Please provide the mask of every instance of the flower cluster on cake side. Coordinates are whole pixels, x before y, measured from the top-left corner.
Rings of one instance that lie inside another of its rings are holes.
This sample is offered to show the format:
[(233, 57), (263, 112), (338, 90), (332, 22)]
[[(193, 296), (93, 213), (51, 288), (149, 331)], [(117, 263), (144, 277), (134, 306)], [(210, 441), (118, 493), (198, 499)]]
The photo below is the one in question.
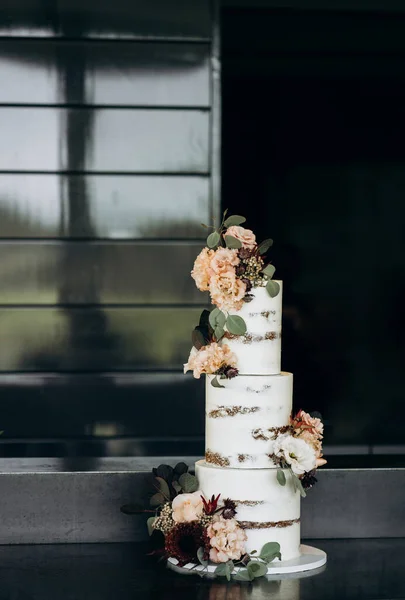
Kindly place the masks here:
[[(184, 366), (184, 372), (192, 370), (195, 378), (200, 378), (201, 374), (211, 374), (218, 375), (222, 378), (233, 378), (238, 374), (237, 359), (227, 344), (222, 341), (226, 333), (235, 336), (243, 336), (246, 332), (246, 324), (243, 318), (229, 312), (241, 310), (243, 304), (253, 300), (251, 291), (258, 287), (265, 287), (271, 297), (276, 297), (280, 290), (279, 284), (272, 280), (276, 268), (265, 257), (273, 242), (270, 238), (258, 243), (252, 230), (240, 226), (247, 220), (242, 216), (234, 215), (228, 217), (225, 210), (220, 226), (208, 235), (207, 244), (196, 258), (191, 274), (199, 290), (210, 294), (211, 302), (215, 307), (212, 311), (204, 310), (201, 315), (199, 323), (193, 331), (192, 338), (193, 345), (188, 361)], [(213, 378), (213, 385), (220, 385), (217, 378)]]
[(168, 465), (161, 465), (153, 470), (153, 483), (155, 492), (150, 499), (151, 510), (131, 505), (125, 505), (120, 510), (126, 514), (153, 513), (147, 522), (149, 534), (154, 537), (158, 547), (154, 553), (167, 558), (176, 559), (178, 566), (189, 565), (201, 575), (207, 573), (210, 565), (215, 567), (214, 575), (225, 576), (229, 581), (232, 575), (238, 580), (250, 581), (267, 573), (267, 565), (277, 559), (281, 559), (280, 546), (277, 542), (270, 542), (264, 545), (259, 554), (255, 552), (247, 553), (245, 547), (246, 533), (235, 518), (237, 513), (236, 504), (232, 499), (221, 499), (221, 494), (206, 499), (201, 491), (196, 477), (190, 473), (185, 463), (178, 463), (174, 468)]
[(275, 436), (273, 451), (269, 456), (277, 466), (277, 479), (280, 485), (286, 485), (285, 469), (289, 471), (295, 488), (305, 498), (305, 489), (311, 488), (317, 481), (315, 474), (317, 468), (323, 466), (327, 462), (323, 457), (322, 444), (324, 427), (320, 417), (311, 415), (300, 409), (295, 416), (291, 416), (288, 430)]

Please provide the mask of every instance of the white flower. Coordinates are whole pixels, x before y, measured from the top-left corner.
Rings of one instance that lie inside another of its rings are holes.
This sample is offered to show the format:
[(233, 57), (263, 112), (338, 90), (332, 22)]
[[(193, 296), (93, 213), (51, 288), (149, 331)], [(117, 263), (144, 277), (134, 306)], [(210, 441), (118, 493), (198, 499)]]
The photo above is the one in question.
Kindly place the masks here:
[(282, 458), (291, 468), (296, 475), (301, 475), (312, 470), (316, 467), (316, 454), (314, 449), (312, 446), (302, 439), (293, 437), (289, 434), (283, 434), (278, 436), (274, 443), (274, 454), (278, 457)]
[(174, 499), (172, 503), (172, 517), (175, 522), (178, 523), (190, 522), (198, 519), (203, 514), (203, 505), (201, 497), (202, 493), (200, 490), (193, 493), (179, 493)]

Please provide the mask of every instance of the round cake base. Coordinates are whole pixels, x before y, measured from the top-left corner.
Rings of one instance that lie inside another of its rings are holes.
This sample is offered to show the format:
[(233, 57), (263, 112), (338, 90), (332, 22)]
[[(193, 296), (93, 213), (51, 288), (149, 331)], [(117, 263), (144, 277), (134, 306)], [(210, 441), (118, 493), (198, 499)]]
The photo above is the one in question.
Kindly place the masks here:
[[(318, 569), (326, 564), (327, 556), (325, 552), (312, 546), (302, 545), (300, 547), (301, 555), (297, 558), (285, 561), (279, 561), (273, 562), (268, 566), (267, 575), (281, 575), (301, 573)], [(206, 567), (199, 565), (189, 563), (179, 568), (177, 559), (173, 558), (168, 558), (168, 567), (182, 574), (201, 574), (203, 572), (214, 577), (214, 571), (218, 565), (210, 564)], [(236, 566), (235, 573), (240, 569)]]

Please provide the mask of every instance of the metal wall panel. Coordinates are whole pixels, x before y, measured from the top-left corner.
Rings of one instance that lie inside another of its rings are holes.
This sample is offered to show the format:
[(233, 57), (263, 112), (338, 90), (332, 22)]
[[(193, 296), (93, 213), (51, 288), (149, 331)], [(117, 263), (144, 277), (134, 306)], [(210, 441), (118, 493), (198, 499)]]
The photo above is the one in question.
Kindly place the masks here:
[(154, 369), (181, 369), (189, 354), (191, 346), (191, 332), (198, 320), (202, 308), (66, 308), (0, 308), (0, 371), (82, 371)]
[(201, 304), (208, 300), (197, 288), (191, 276), (184, 277), (191, 271), (195, 257), (200, 250), (200, 245), (187, 243), (167, 244), (156, 242), (152, 244), (135, 243), (39, 242), (0, 242), (0, 305), (11, 304), (19, 305), (30, 304), (113, 304), (117, 305), (134, 304)]
[[(200, 436), (202, 453), (205, 423), (204, 378), (197, 382), (189, 375), (185, 376), (181, 373), (106, 373), (88, 374), (28, 373), (0, 374), (0, 394), (2, 406), (1, 426), (3, 431), (2, 443), (35, 437), (35, 444), (38, 449), (42, 440), (63, 440), (72, 443), (76, 437), (91, 436), (102, 441), (112, 440), (117, 436), (121, 437), (142, 438), (129, 443), (121, 439), (116, 440), (118, 453), (127, 454), (128, 445), (138, 454), (149, 452), (149, 442), (162, 441), (162, 451), (169, 452), (169, 446), (179, 445), (182, 439), (190, 440), (190, 436)], [(0, 452), (4, 453), (8, 449), (0, 446)], [(29, 453), (33, 456), (41, 456), (33, 452)], [(158, 408), (159, 418), (155, 419)], [(187, 423), (187, 431), (183, 423)]]
[(211, 37), (211, 24), (210, 3), (205, 0), (178, 0), (174, 3), (167, 0), (139, 0), (135, 3), (129, 3), (125, 0), (115, 0), (114, 4), (107, 0), (100, 0), (96, 3), (92, 0), (51, 0), (45, 4), (42, 0), (13, 0), (0, 8), (0, 34), (5, 36), (42, 37), (62, 36), (92, 38), (97, 37), (116, 39), (138, 38), (155, 39), (166, 38), (195, 39), (206, 39)]
[(17, 108), (1, 107), (0, 112), (0, 170), (54, 171), (135, 172), (168, 172), (207, 173), (209, 152), (209, 113), (202, 111), (135, 110), (100, 109)]
[(54, 41), (45, 44), (41, 41), (4, 41), (0, 42), (0, 80), (8, 83), (0, 87), (0, 103), (23, 104), (53, 104), (66, 103), (83, 105), (154, 106), (209, 106), (209, 58), (206, 44), (171, 44), (129, 43), (115, 44), (108, 42), (85, 43)]
[(146, 176), (114, 175), (0, 174), (0, 238), (116, 238), (121, 239), (144, 238), (205, 238), (205, 232), (200, 223), (207, 223), (211, 220), (209, 176)]

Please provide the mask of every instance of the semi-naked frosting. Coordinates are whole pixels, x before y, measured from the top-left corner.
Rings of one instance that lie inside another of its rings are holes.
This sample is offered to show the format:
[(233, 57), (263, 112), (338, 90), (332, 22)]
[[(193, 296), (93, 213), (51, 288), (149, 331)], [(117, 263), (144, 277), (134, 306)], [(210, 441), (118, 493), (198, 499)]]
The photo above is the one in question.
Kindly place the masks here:
[(225, 379), (220, 381), (222, 389), (211, 386), (213, 376), (207, 374), (206, 381), (206, 461), (211, 464), (245, 469), (273, 467), (274, 463), (270, 457), (273, 450), (273, 442), (276, 435), (285, 431), (288, 427), (292, 406), (292, 389), (293, 377), (291, 373), (282, 373), (272, 376), (250, 375), (240, 375), (231, 380)]
[(253, 295), (253, 301), (244, 303), (240, 310), (231, 310), (229, 314), (234, 314), (243, 318), (246, 324), (247, 330), (245, 335), (236, 337), (226, 334), (223, 340), (237, 357), (238, 369), (240, 374), (251, 374), (270, 375), (280, 373), (281, 347), (282, 292), (282, 281), (278, 281), (281, 290), (275, 298), (270, 297), (265, 287), (256, 287), (249, 293)]
[(285, 469), (286, 485), (282, 486), (277, 482), (277, 469), (245, 469), (241, 471), (237, 469), (223, 468), (209, 465), (204, 461), (197, 461), (196, 466), (196, 475), (198, 479), (200, 488), (207, 499), (220, 490), (222, 499), (229, 498), (236, 503), (238, 521), (245, 530), (247, 534), (246, 548), (248, 552), (255, 550), (259, 552), (266, 543), (271, 541), (279, 542), (283, 560), (289, 560), (299, 556), (300, 536), (300, 493), (294, 489), (289, 472)]

